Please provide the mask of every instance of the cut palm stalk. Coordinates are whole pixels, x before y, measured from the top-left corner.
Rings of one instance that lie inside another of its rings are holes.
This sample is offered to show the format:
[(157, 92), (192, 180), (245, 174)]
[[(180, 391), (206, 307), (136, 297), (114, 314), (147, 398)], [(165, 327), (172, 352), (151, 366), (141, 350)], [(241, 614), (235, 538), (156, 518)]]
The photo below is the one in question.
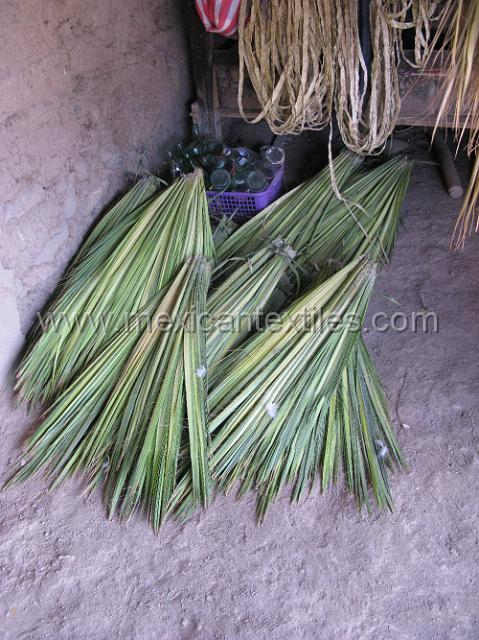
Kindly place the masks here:
[[(308, 442), (301, 443), (309, 455), (304, 455), (296, 477), (289, 476), (289, 481), (294, 483), (292, 498), (299, 499), (307, 487), (311, 487), (316, 473), (321, 470), (323, 487), (327, 487), (331, 478), (331, 469), (338, 469), (338, 461), (331, 462), (332, 442), (344, 444), (343, 467), (348, 488), (355, 496), (359, 507), (365, 505), (369, 508), (368, 490), (370, 486), (379, 508), (392, 507), (387, 471), (402, 465), (402, 459), (387, 410), (387, 405), (377, 373), (361, 336), (359, 336), (343, 369), (340, 382), (334, 393), (321, 405), (318, 415), (317, 430)], [(323, 264), (329, 255), (336, 262), (358, 259), (362, 254), (377, 262), (388, 260), (398, 228), (400, 211), (410, 177), (410, 162), (394, 159), (376, 170), (377, 186), (359, 200), (361, 208), (356, 211), (362, 232), (356, 227), (337, 229), (336, 223), (343, 218), (351, 222), (350, 216), (333, 211), (324, 217), (323, 223), (308, 249), (315, 264)], [(258, 488), (258, 516), (262, 519), (268, 506), (284, 483), (277, 474), (272, 474), (269, 478), (255, 481)], [(343, 241), (337, 243), (327, 242), (335, 236), (330, 231), (329, 223)], [(331, 264), (321, 270), (325, 277), (330, 272)], [(250, 488), (245, 482), (242, 488)]]
[[(269, 305), (279, 283), (298, 253), (305, 250), (315, 229), (321, 226), (323, 215), (334, 195), (328, 170), (324, 170), (319, 176), (298, 188), (290, 198), (285, 197), (282, 203), (276, 203), (262, 212), (220, 245), (218, 250), (225, 260), (218, 268), (215, 279), (220, 281), (223, 274), (230, 274), (208, 297), (208, 313), (210, 321), (207, 344), (208, 367), (217, 362), (231, 349), (240, 344), (258, 323), (258, 317)], [(359, 159), (346, 152), (336, 160), (337, 178), (342, 185), (360, 165)], [(234, 268), (237, 264), (228, 253), (233, 250), (241, 254), (241, 250), (247, 250), (247, 261)], [(281, 232), (294, 244), (294, 248), (280, 236)], [(271, 241), (265, 240), (269, 234)]]
[[(164, 517), (167, 505), (175, 486), (180, 447), (187, 434), (188, 462), (192, 477), (192, 500), (198, 506), (206, 506), (210, 496), (211, 483), (208, 462), (208, 437), (206, 405), (206, 359), (204, 333), (197, 319), (204, 313), (209, 277), (209, 264), (203, 259), (196, 259), (190, 268), (185, 281), (174, 295), (174, 306), (166, 305), (167, 315), (176, 322), (169, 331), (145, 334), (130, 358), (132, 366), (126, 368), (111, 397), (126, 398), (125, 403), (105, 407), (100, 422), (92, 431), (89, 438), (93, 454), (87, 464), (94, 472), (102, 473), (97, 461), (99, 456), (112, 455), (107, 475), (105, 498), (111, 516), (117, 509), (122, 517), (129, 517), (141, 501), (145, 504), (154, 529), (158, 529)], [(160, 311), (159, 319), (165, 312), (165, 308)]]
[[(132, 215), (134, 219), (110, 228), (106, 236), (100, 236), (90, 247), (81, 260), (87, 260), (85, 270), (80, 266), (81, 277), (76, 278), (73, 286), (66, 286), (50, 311), (45, 329), (38, 336), (18, 367), (16, 389), (26, 402), (50, 401), (95, 357), (113, 334), (122, 326), (129, 315), (134, 314), (173, 278), (185, 260), (196, 255), (212, 256), (214, 251), (209, 224), (207, 204), (201, 170), (177, 181), (151, 202)], [(124, 231), (123, 236), (119, 231), (120, 226)]]
[[(278, 437), (283, 426), (294, 423), (296, 427), (289, 432), (294, 434), (310, 408), (310, 402), (325, 395), (328, 389), (333, 392), (345, 359), (357, 339), (360, 322), (365, 311), (375, 274), (373, 266), (363, 260), (353, 262), (303, 296), (282, 314), (281, 322), (266, 329), (248, 342), (243, 350), (233, 353), (216, 368), (211, 377), (210, 408), (213, 416), (210, 427), (214, 435), (212, 463), (214, 472), (226, 486), (250, 465), (250, 455), (259, 462), (274, 444), (276, 436), (271, 439), (265, 435), (272, 429)], [(355, 320), (354, 330), (348, 325), (348, 320)], [(233, 442), (236, 448), (232, 454)]]
[[(304, 437), (296, 439), (289, 455), (296, 464), (286, 477), (284, 471), (285, 462), (270, 471), (269, 476), (264, 474), (259, 478), (247, 478), (250, 482), (243, 482), (240, 494), (254, 486), (258, 489), (257, 513), (259, 520), (263, 519), (268, 507), (286, 483), (293, 483), (292, 500), (299, 500), (306, 492), (311, 490), (316, 480), (320, 477), (323, 491), (336, 481), (341, 467), (344, 474), (347, 489), (355, 496), (358, 508), (365, 506), (370, 510), (370, 489), (378, 507), (392, 509), (392, 500), (390, 491), (388, 473), (403, 465), (403, 460), (394, 434), (381, 385), (362, 338), (358, 336), (334, 392), (317, 402), (315, 427)], [(287, 464), (292, 464), (288, 458)]]
[[(208, 464), (208, 439), (206, 397), (206, 343), (204, 331), (199, 321), (204, 315), (214, 249), (202, 176), (198, 172), (179, 181), (161, 196), (173, 198), (166, 210), (145, 211), (133, 227), (134, 235), (127, 238), (128, 253), (122, 254), (126, 260), (131, 253), (138, 256), (137, 261), (128, 263), (139, 271), (133, 283), (143, 289), (133, 290), (143, 304), (133, 320), (139, 327), (131, 326), (131, 310), (126, 316), (127, 324), (108, 337), (101, 346), (93, 341), (95, 352), (66, 385), (27, 447), (27, 462), (12, 481), (17, 481), (43, 470), (55, 486), (77, 471), (85, 473), (92, 487), (106, 480), (105, 497), (109, 512), (129, 516), (140, 503), (145, 507), (155, 529), (160, 525), (175, 484), (180, 447), (188, 453), (188, 468), (192, 478), (192, 499), (197, 506), (207, 505), (210, 496), (211, 482)], [(113, 280), (117, 295), (126, 300), (121, 284)], [(113, 264), (121, 271), (124, 263), (117, 261)], [(168, 283), (158, 292), (158, 281)], [(108, 295), (106, 282), (101, 282), (104, 294)], [(123, 273), (128, 279), (135, 274)]]
[(79, 461), (84, 439), (95, 422), (99, 417), (106, 402), (141, 333), (148, 327), (151, 317), (165, 292), (160, 293), (136, 315), (131, 318), (131, 325), (114, 335), (98, 356), (81, 372), (77, 375), (74, 382), (64, 390), (43, 417), (42, 422), (27, 442), (25, 447), (26, 463), (7, 485), (25, 480), (41, 470), (52, 480), (53, 486), (61, 483), (70, 475), (79, 468)]
[[(409, 179), (411, 164), (405, 159), (395, 158), (367, 172), (357, 173), (361, 162), (356, 155), (345, 153), (335, 159), (335, 171), (343, 190), (343, 199), (339, 201), (330, 185), (330, 175), (327, 167), (316, 177), (287, 194), (264, 210), (241, 227), (218, 247), (219, 263), (239, 257), (248, 257), (256, 249), (260, 248), (273, 239), (278, 238), (291, 245), (297, 252), (296, 262), (303, 266), (311, 266), (311, 262), (330, 260), (348, 259), (348, 243), (354, 245), (353, 250), (349, 250), (349, 256), (356, 250), (358, 237), (371, 245), (373, 251), (381, 250), (367, 234), (371, 235), (398, 200), (401, 205)], [(383, 256), (388, 253), (388, 248), (383, 246)], [(350, 162), (347, 172), (345, 165)]]

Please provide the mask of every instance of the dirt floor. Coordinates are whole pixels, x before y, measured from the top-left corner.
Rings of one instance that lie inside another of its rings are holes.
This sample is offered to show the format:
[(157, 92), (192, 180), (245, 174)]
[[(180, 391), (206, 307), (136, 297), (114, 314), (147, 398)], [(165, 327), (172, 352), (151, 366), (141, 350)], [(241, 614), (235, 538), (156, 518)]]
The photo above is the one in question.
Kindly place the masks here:
[[(106, 521), (98, 494), (84, 498), (75, 482), (50, 494), (40, 479), (0, 495), (0, 639), (111, 640), (233, 640), (471, 640), (479, 638), (479, 533), (478, 528), (479, 458), (478, 454), (479, 382), (477, 361), (479, 338), (479, 238), (470, 239), (464, 254), (448, 254), (448, 243), (457, 204), (446, 196), (434, 165), (416, 164), (404, 212), (404, 227), (400, 233), (390, 268), (381, 274), (370, 312), (410, 314), (426, 309), (437, 314), (440, 331), (375, 332), (368, 320), (366, 337), (389, 394), (391, 409), (411, 470), (393, 479), (395, 513), (360, 515), (341, 489), (325, 496), (315, 495), (292, 507), (285, 495), (273, 506), (263, 526), (255, 525), (253, 496), (241, 502), (220, 496), (209, 510), (183, 526), (168, 524), (157, 538), (140, 517), (127, 524)], [(16, 458), (29, 422), (22, 411), (12, 409), (7, 392), (2, 400), (0, 479), (4, 481)], [(421, 160), (431, 159), (424, 149), (415, 155)]]

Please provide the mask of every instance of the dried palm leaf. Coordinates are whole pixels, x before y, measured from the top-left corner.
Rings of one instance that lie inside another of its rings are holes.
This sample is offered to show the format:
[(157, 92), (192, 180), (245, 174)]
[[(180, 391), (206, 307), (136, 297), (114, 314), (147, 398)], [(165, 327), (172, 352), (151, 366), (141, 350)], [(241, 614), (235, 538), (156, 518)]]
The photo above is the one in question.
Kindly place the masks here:
[[(448, 49), (450, 57), (440, 89), (441, 100), (436, 127), (452, 109), (454, 116), (454, 128), (459, 143), (463, 138), (469, 128), (469, 137), (467, 145), (467, 154), (475, 157), (473, 170), (463, 204), (454, 229), (451, 245), (456, 249), (463, 249), (466, 238), (474, 231), (479, 231), (479, 218), (477, 214), (477, 206), (479, 198), (479, 158), (477, 154), (479, 145), (479, 5), (476, 1), (458, 0), (449, 0), (438, 30), (438, 38), (443, 35), (442, 49)], [(440, 56), (441, 51), (433, 53)]]

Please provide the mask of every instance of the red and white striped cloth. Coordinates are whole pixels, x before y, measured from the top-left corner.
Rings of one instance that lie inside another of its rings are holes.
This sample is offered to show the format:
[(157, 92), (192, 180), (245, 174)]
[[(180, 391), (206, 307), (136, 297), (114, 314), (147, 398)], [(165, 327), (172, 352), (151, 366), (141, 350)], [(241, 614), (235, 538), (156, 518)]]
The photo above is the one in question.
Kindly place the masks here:
[(236, 33), (238, 25), (239, 13), (241, 0), (195, 0), (196, 7), (200, 17), (207, 31), (220, 34), (226, 37), (230, 37)]

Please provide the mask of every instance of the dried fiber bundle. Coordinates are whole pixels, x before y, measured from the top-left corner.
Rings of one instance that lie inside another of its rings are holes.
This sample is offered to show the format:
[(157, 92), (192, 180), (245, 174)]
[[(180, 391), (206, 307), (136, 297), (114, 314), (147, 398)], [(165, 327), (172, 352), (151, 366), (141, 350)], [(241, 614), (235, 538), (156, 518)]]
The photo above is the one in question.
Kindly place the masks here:
[[(396, 45), (401, 52), (403, 59), (412, 66), (418, 68), (424, 68), (431, 51), (434, 38), (432, 28), (433, 24), (439, 20), (442, 12), (439, 0), (390, 0), (382, 3), (382, 9), (389, 23), (396, 31), (395, 35)], [(409, 58), (404, 51), (401, 31), (414, 29), (414, 59)]]
[[(264, 2), (253, 0), (242, 3), (239, 25), (240, 84), (238, 99), (240, 111), (243, 115), (242, 96), (246, 69), (262, 108), (254, 123), (264, 118), (275, 133), (299, 133), (305, 129), (319, 129), (331, 124), (335, 115), (343, 141), (354, 152), (368, 155), (381, 150), (396, 124), (401, 102), (399, 93), (398, 68), (403, 49), (401, 40), (403, 29), (415, 29), (415, 55), (412, 64), (422, 67), (429, 52), (431, 27), (439, 3), (435, 0), (371, 0), (368, 17), (371, 37), (372, 61), (365, 59), (364, 43), (360, 40), (359, 25), (360, 4), (358, 0), (338, 0), (334, 2), (315, 0)], [(249, 6), (252, 15), (247, 19)]]
[(343, 140), (347, 147), (359, 154), (370, 154), (380, 151), (393, 130), (400, 110), (400, 101), (397, 69), (398, 59), (394, 30), (383, 10), (383, 3), (378, 0), (372, 0), (370, 7), (370, 25), (373, 56), (370, 74), (365, 61), (359, 36), (358, 3), (347, 0), (335, 3), (337, 69), (335, 95), (335, 112), (339, 129)]
[(42, 327), (36, 329), (18, 368), (16, 389), (22, 399), (28, 402), (47, 402), (52, 400), (101, 349), (115, 332), (125, 324), (125, 319), (139, 311), (153, 296), (167, 284), (188, 258), (197, 255), (212, 255), (213, 248), (202, 174), (200, 170), (179, 180), (152, 200), (148, 200), (138, 207), (125, 206), (99, 223), (99, 227), (81, 250), (73, 269), (49, 309)]
[(261, 105), (262, 112), (251, 122), (255, 123), (264, 118), (274, 133), (299, 133), (305, 129), (321, 129), (330, 122), (332, 112), (334, 52), (332, 46), (332, 12), (328, 3), (321, 3), (317, 0), (297, 0), (293, 2), (276, 2), (266, 3), (261, 0), (251, 0), (251, 2), (242, 2), (239, 20), (239, 41), (240, 75), (238, 100), (241, 114), (245, 117), (242, 102), (243, 85), (246, 69)]
[[(449, 57), (445, 75), (440, 87), (441, 101), (436, 126), (440, 126), (441, 121), (452, 109), (454, 116), (454, 130), (459, 144), (468, 135), (466, 150), (469, 155), (475, 158), (471, 177), (461, 210), (457, 219), (451, 244), (454, 249), (464, 248), (465, 239), (474, 231), (479, 231), (479, 217), (477, 211), (479, 196), (479, 159), (478, 155), (479, 141), (479, 4), (474, 0), (449, 0), (438, 30), (438, 37), (444, 37), (442, 49), (448, 51)], [(435, 52), (430, 55), (441, 55)]]

